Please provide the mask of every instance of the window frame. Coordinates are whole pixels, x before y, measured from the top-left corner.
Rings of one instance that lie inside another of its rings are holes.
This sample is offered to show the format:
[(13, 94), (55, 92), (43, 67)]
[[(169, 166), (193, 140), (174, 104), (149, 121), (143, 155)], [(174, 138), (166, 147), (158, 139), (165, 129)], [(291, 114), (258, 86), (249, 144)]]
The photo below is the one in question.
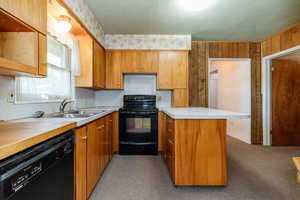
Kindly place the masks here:
[[(75, 86), (76, 88), (75, 82), (75, 78), (72, 74), (71, 67), (71, 60), (72, 50), (66, 45), (60, 42), (50, 35), (48, 35), (46, 36), (52, 39), (50, 40), (55, 40), (55, 42), (57, 42), (65, 46), (67, 51), (66, 56), (66, 61), (67, 59), (66, 67), (68, 68), (64, 68), (47, 62), (47, 68), (50, 67), (57, 68), (60, 70), (68, 71), (70, 74), (70, 98), (66, 98), (71, 101), (75, 101)], [(35, 104), (54, 103), (58, 103), (62, 102), (62, 99), (50, 100), (39, 100), (21, 101), (17, 100), (17, 99), (18, 82), (15, 77), (14, 92), (14, 101), (13, 103), (17, 105), (24, 104)]]

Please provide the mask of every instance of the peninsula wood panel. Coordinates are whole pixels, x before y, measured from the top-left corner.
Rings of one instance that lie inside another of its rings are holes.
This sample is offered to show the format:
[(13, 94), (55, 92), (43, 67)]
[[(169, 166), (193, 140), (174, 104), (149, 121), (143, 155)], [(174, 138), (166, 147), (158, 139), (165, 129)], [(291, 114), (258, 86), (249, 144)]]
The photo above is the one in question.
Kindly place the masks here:
[(274, 54), (287, 49), (300, 45), (300, 23), (298, 23), (293, 26), (289, 27), (286, 29), (268, 38), (261, 42), (262, 52), (262, 57), (263, 57)]
[(14, 16), (18, 18), (27, 24), (31, 26), (37, 30), (45, 35), (47, 34), (47, 0), (0, 0), (0, 7)]
[(175, 185), (227, 185), (227, 165), (226, 132), (226, 120), (175, 120)]
[(110, 50), (106, 51), (106, 89), (114, 89), (119, 90), (123, 89), (123, 78), (121, 70), (122, 51), (114, 50)]
[(253, 144), (262, 144), (262, 116), (261, 77), (261, 46), (260, 42), (211, 42), (194, 41), (192, 44), (192, 49), (189, 56), (189, 105), (193, 107), (198, 107), (196, 106), (204, 107), (208, 107), (208, 58), (251, 58), (251, 105), (252, 109), (251, 113), (252, 117), (251, 126), (251, 135)]
[(87, 170), (87, 130), (86, 126), (85, 126), (75, 130), (75, 184), (75, 199), (78, 200), (86, 200), (87, 198)]

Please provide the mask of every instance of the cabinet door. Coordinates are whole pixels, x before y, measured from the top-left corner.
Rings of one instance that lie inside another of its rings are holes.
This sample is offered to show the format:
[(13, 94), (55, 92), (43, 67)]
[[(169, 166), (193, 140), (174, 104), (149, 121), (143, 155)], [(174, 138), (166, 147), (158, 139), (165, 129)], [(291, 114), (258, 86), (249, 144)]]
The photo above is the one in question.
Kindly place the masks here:
[(159, 56), (158, 83), (158, 89), (170, 89), (187, 88), (188, 74), (188, 56), (187, 52), (183, 52), (179, 51), (177, 52), (160, 52)]
[(187, 52), (176, 52), (171, 54), (173, 55), (171, 56), (173, 60), (171, 61), (172, 65), (172, 88), (176, 89), (187, 88), (188, 82), (188, 56)]
[(82, 36), (78, 36), (76, 37), (78, 41), (79, 45), (80, 58), (81, 70), (80, 76), (76, 77), (76, 87), (92, 88), (93, 86), (93, 40), (89, 35), (86, 35)]
[(119, 112), (114, 112), (113, 115), (113, 127), (112, 140), (113, 152), (118, 152), (119, 150)]
[(123, 75), (121, 71), (122, 52), (122, 51), (115, 50), (113, 51), (106, 51), (106, 89), (119, 89), (119, 90), (123, 89)]
[(112, 159), (112, 142), (113, 126), (113, 114), (111, 114), (106, 117), (106, 130), (107, 140), (108, 162)]
[(138, 50), (140, 51), (133, 50), (129, 50), (127, 51), (123, 51), (122, 54), (122, 62), (123, 72), (126, 73), (146, 73), (144, 74), (153, 73), (157, 73), (158, 57), (158, 53), (155, 51), (148, 51)]
[(75, 182), (76, 180), (75, 187), (75, 192), (76, 200), (86, 200), (87, 198), (87, 147), (87, 129), (86, 127), (82, 127), (75, 130)]
[(100, 148), (99, 134), (97, 130), (97, 124), (94, 122), (88, 125), (87, 126), (87, 135), (88, 139), (87, 144), (87, 196), (89, 196), (93, 190), (100, 176), (99, 167), (100, 169), (99, 162), (99, 150), (100, 152), (99, 146)]
[(139, 51), (138, 55), (138, 59), (137, 66), (135, 66), (135, 72), (138, 73), (151, 73), (149, 74), (157, 73), (158, 65), (158, 52), (154, 51)]
[(106, 69), (105, 56), (105, 50), (95, 41), (93, 41), (93, 78), (93, 82), (94, 88), (105, 88), (105, 80), (106, 72), (105, 67)]
[(188, 89), (174, 89), (172, 93), (172, 107), (189, 107), (189, 93)]
[(164, 113), (163, 112), (159, 112), (158, 117), (159, 117), (158, 122), (158, 151), (160, 151), (164, 152), (166, 148), (166, 122), (165, 118), (166, 118)]
[(98, 157), (97, 155), (98, 159), (99, 165), (98, 171), (99, 169), (99, 174), (100, 176), (103, 172), (105, 168), (106, 164), (106, 156), (107, 152), (106, 147), (106, 139), (105, 132), (106, 134), (105, 127), (105, 118), (102, 118), (96, 121), (97, 127), (98, 136), (99, 146), (98, 153), (97, 151)]
[(42, 76), (47, 76), (47, 37), (39, 33), (39, 45), (39, 59), (38, 74)]
[(0, 7), (14, 16), (18, 18), (27, 24), (31, 26), (40, 32), (42, 32), (45, 36), (47, 33), (47, 0), (0, 0)]
[(172, 89), (172, 68), (174, 61), (174, 59), (175, 55), (171, 53), (165, 52), (160, 52), (159, 57), (159, 61), (158, 78), (157, 76), (158, 84), (158, 89)]

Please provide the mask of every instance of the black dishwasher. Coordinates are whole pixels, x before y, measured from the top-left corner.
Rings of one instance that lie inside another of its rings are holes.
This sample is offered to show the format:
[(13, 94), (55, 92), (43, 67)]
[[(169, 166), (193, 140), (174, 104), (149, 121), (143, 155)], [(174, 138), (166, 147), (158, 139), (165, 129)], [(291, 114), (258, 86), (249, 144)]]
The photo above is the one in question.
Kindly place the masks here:
[(73, 149), (74, 145), (73, 132), (68, 132), (33, 147), (10, 157), (0, 161), (0, 199), (5, 200), (73, 200), (74, 184), (74, 169), (73, 164), (74, 160)]

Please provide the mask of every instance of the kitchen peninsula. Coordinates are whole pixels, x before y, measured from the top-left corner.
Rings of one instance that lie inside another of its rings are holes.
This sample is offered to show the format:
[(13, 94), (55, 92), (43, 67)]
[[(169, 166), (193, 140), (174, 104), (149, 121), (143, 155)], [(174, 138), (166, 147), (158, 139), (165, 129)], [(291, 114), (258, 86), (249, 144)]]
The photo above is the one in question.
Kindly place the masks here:
[(161, 146), (163, 153), (163, 157), (169, 170), (173, 183), (180, 186), (223, 186), (227, 185), (227, 172), (226, 127), (227, 119), (246, 119), (250, 117), (250, 115), (239, 113), (199, 107), (200, 108), (161, 108), (159, 115), (159, 129), (161, 141)]

